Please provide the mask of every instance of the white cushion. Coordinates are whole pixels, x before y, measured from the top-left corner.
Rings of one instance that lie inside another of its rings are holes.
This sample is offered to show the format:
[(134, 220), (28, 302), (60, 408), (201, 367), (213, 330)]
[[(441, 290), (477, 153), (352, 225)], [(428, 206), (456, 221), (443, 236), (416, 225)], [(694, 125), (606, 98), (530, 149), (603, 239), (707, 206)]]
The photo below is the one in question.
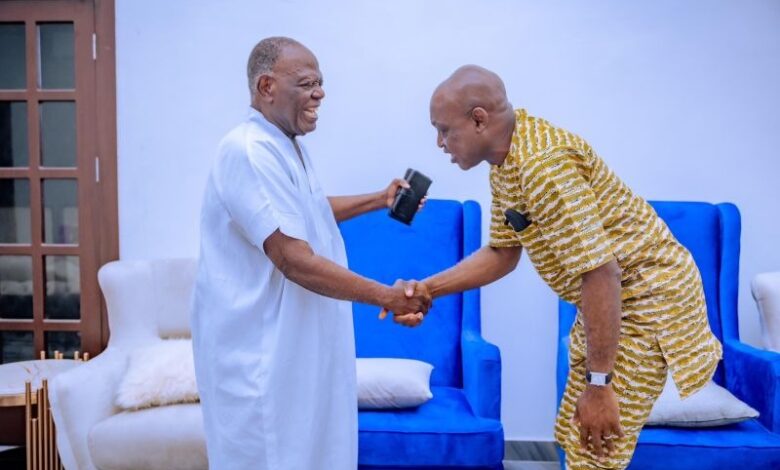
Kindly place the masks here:
[(118, 388), (116, 400), (117, 406), (123, 409), (137, 409), (177, 403), (198, 402), (198, 397), (191, 341), (187, 339), (160, 340), (160, 341), (150, 346), (138, 348), (131, 353), (126, 372)]
[(669, 375), (662, 393), (656, 402), (647, 421), (647, 425), (661, 425), (685, 427), (702, 427), (727, 425), (760, 416), (758, 412), (737, 398), (724, 388), (711, 381), (700, 390), (686, 399), (682, 400), (670, 374)]
[[(179, 403), (191, 403), (199, 400), (195, 375), (191, 339), (170, 339), (159, 341), (150, 346), (138, 348), (131, 353), (126, 372), (117, 389), (116, 406), (126, 410), (132, 410)], [(360, 409), (406, 408), (419, 406), (432, 398), (429, 381), (433, 366), (422, 361), (390, 358), (359, 358), (357, 362), (357, 383), (358, 405)]]
[(207, 469), (208, 465), (201, 409), (200, 404), (184, 404), (160, 407), (116, 414), (96, 424), (89, 432), (88, 441), (89, 452), (96, 467), (102, 470), (181, 470)]
[(751, 291), (759, 311), (762, 330), (762, 337), (765, 348), (772, 351), (780, 352), (780, 272), (770, 272), (756, 275), (751, 284)]
[(424, 403), (432, 398), (429, 381), (433, 366), (421, 361), (406, 359), (380, 358), (358, 358), (357, 363), (357, 375), (358, 405), (360, 409), (378, 409), (415, 407)]

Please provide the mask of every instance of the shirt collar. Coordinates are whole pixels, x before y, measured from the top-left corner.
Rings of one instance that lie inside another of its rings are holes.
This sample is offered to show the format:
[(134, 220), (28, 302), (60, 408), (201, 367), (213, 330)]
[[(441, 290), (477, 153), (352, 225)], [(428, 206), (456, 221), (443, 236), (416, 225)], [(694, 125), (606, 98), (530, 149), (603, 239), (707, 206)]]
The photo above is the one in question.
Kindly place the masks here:
[(263, 114), (256, 109), (250, 106), (248, 112), (248, 120), (249, 120), (257, 124), (271, 136), (277, 139), (281, 139), (292, 142), (292, 139), (288, 136), (279, 128), (268, 120)]

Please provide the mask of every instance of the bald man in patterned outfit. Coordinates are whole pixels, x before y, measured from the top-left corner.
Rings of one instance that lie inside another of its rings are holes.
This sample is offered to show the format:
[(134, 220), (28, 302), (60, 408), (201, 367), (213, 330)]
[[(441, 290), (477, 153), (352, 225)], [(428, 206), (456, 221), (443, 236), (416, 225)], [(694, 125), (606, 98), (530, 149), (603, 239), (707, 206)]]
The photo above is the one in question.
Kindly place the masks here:
[(503, 83), (497, 75), (478, 66), (463, 66), (434, 90), (430, 105), (431, 121), (437, 132), (437, 144), (462, 169), (467, 170), (484, 161), (489, 163), (492, 199), (490, 244), (452, 268), (423, 281), (434, 297), (479, 287), (501, 278), (515, 268), (524, 248), (539, 275), (561, 298), (576, 305), (579, 311), (570, 335), (570, 372), (555, 426), (555, 438), (565, 451), (567, 469), (624, 468), (630, 463), (637, 437), (664, 385), (669, 370), (683, 398), (695, 392), (710, 380), (721, 357), (721, 345), (709, 328), (701, 276), (690, 254), (676, 239), (647, 202), (634, 194), (605, 164), (584, 140), (520, 109), (515, 110), (508, 101)]

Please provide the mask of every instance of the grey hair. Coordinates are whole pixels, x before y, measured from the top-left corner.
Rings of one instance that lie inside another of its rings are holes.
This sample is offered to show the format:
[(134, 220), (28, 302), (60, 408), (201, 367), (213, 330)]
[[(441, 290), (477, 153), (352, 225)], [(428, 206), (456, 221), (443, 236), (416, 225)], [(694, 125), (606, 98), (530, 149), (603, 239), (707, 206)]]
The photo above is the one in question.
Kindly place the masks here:
[(270, 73), (277, 61), (283, 48), (292, 45), (301, 45), (299, 42), (291, 38), (278, 36), (280, 37), (269, 37), (262, 40), (255, 45), (250, 54), (247, 65), (247, 76), (249, 89), (252, 96), (256, 91), (256, 83), (260, 75)]

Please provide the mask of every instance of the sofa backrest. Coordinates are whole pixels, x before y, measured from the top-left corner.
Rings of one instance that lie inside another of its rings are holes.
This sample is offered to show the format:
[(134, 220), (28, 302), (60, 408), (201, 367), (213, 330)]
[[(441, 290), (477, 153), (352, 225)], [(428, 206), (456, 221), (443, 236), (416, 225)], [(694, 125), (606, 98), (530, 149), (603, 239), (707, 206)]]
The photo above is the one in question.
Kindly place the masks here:
[[(369, 278), (391, 285), (397, 279), (421, 279), (452, 266), (464, 257), (464, 204), (455, 201), (429, 200), (423, 210), (417, 214), (411, 225), (407, 226), (390, 218), (385, 210), (375, 211), (342, 223), (340, 227), (346, 243), (350, 269)], [(463, 304), (461, 293), (436, 299), (431, 310), (422, 325), (416, 328), (406, 328), (393, 323), (390, 317), (381, 322), (377, 317), (380, 308), (358, 303), (353, 304), (357, 357), (391, 357), (419, 359), (435, 366), (431, 380), (432, 385), (461, 386), (462, 372), (460, 347)], [(475, 220), (469, 230), (479, 232), (479, 221)]]
[(105, 298), (109, 314), (110, 344), (136, 346), (140, 342), (147, 342), (162, 338), (190, 336), (190, 309), (191, 297), (197, 266), (196, 259), (159, 259), (161, 260), (117, 261), (111, 262), (101, 267), (98, 276), (100, 286)]

